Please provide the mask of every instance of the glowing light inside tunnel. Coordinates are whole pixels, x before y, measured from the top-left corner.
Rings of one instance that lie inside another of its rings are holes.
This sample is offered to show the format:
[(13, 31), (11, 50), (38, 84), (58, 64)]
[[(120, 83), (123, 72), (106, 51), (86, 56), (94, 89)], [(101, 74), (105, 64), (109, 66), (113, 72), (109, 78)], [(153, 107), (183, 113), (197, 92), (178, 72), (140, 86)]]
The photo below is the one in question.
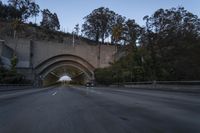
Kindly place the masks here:
[(61, 82), (71, 81), (72, 80), (71, 77), (70, 77), (66, 75), (59, 78), (61, 79), (57, 80)]

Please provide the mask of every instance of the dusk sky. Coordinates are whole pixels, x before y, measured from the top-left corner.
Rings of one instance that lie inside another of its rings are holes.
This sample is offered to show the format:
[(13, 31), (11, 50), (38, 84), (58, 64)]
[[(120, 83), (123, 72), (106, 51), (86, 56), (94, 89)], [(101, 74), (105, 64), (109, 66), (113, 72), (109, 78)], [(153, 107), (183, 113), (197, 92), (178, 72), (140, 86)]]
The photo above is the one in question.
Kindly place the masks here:
[[(83, 17), (87, 15), (93, 11), (91, 10), (93, 10), (102, 6), (107, 7), (117, 13), (121, 15), (127, 17), (125, 18), (135, 19), (137, 23), (141, 25), (141, 26), (144, 25), (144, 21), (142, 20), (145, 15), (150, 15), (156, 11), (157, 9), (162, 8), (166, 9), (168, 8), (182, 6), (189, 11), (196, 15), (200, 16), (200, 0), (75, 0), (71, 1), (67, 0), (55, 0), (57, 1), (51, 0), (35, 0), (37, 4), (39, 4), (41, 9), (45, 9), (47, 8), (52, 12), (56, 12), (60, 20), (61, 30), (65, 30), (67, 32), (72, 32), (73, 29), (75, 25), (79, 23), (81, 26), (83, 22)], [(41, 20), (41, 16), (37, 18), (37, 22), (38, 24)], [(6, 4), (7, 0), (1, 0)]]

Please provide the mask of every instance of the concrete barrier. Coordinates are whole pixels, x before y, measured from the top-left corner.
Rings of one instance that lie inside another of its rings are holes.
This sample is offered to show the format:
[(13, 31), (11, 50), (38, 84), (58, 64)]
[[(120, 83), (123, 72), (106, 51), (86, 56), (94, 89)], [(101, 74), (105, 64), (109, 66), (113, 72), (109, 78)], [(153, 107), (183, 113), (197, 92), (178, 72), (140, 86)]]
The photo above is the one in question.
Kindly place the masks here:
[(200, 93), (200, 81), (150, 81), (146, 82), (134, 82), (124, 83), (123, 86), (129, 88), (142, 89), (157, 90), (170, 91), (185, 92), (189, 92)]
[(191, 92), (200, 93), (200, 86), (194, 85), (184, 85), (186, 86), (180, 85), (162, 85), (158, 84), (156, 85), (125, 85), (123, 86), (129, 88), (142, 89), (157, 90), (166, 91), (170, 91), (185, 92)]

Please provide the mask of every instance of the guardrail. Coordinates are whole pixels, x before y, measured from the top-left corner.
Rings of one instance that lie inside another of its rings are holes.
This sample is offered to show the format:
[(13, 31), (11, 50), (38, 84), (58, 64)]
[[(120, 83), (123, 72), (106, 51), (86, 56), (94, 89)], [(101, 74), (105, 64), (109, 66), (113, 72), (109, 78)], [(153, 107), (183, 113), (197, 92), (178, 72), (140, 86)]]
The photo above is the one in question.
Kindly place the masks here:
[(131, 85), (140, 85), (155, 84), (159, 84), (174, 85), (200, 85), (200, 81), (146, 81), (142, 82), (125, 82), (122, 84)]
[(200, 81), (149, 81), (145, 82), (128, 82), (121, 84), (125, 87), (132, 88), (149, 89), (152, 89), (166, 91), (170, 91), (185, 92), (200, 93)]

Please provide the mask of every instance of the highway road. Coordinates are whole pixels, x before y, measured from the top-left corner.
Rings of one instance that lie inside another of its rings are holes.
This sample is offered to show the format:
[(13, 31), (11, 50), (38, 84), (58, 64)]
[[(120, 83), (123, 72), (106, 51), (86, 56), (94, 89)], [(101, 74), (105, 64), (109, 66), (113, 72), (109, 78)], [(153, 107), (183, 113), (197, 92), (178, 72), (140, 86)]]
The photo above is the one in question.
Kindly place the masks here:
[(116, 88), (96, 87), (92, 88), (69, 86), (61, 86), (59, 87), (55, 87), (41, 91), (27, 93), (22, 95), (14, 91), (12, 95), (6, 93), (0, 94), (0, 133), (200, 133), (200, 94), (190, 93), (172, 92), (153, 90), (130, 89), (122, 88)]

